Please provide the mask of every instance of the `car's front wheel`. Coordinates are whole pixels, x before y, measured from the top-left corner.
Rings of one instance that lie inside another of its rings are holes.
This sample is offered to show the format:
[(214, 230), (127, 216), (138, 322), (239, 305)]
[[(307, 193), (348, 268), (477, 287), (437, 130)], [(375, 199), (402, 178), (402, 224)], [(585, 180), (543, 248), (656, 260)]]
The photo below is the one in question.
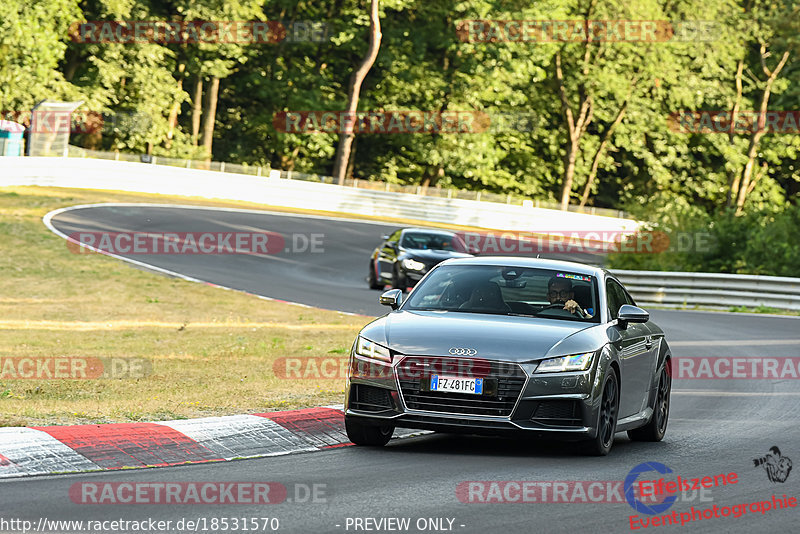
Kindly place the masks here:
[(612, 447), (616, 430), (619, 402), (619, 386), (617, 376), (614, 370), (609, 368), (607, 373), (607, 377), (604, 385), (598, 417), (597, 434), (595, 438), (583, 443), (584, 452), (589, 455), (598, 456), (604, 456), (608, 454)]
[(394, 431), (394, 425), (377, 425), (369, 424), (355, 418), (345, 416), (345, 427), (348, 438), (353, 444), (364, 446), (383, 446), (387, 444), (391, 438)]
[(671, 386), (671, 374), (669, 370), (670, 361), (667, 361), (660, 375), (656, 400), (654, 408), (654, 412), (649, 421), (645, 426), (628, 431), (628, 435), (631, 440), (655, 442), (662, 440), (666, 432), (669, 414)]

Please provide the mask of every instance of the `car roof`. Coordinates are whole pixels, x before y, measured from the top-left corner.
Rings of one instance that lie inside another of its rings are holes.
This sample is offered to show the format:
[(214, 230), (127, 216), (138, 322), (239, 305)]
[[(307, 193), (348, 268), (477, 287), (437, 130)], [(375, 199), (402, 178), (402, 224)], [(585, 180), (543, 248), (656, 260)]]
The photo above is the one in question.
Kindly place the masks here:
[(569, 271), (574, 273), (594, 276), (600, 278), (604, 277), (607, 273), (603, 268), (575, 262), (548, 259), (513, 256), (477, 256), (477, 257), (449, 259), (439, 265), (470, 265), (493, 266), (501, 266), (544, 269)]

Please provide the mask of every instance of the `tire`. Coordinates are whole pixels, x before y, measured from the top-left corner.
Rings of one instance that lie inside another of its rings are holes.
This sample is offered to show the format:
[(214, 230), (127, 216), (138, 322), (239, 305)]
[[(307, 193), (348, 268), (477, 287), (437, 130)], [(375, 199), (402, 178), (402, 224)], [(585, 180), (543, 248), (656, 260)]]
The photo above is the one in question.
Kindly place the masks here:
[(370, 289), (382, 289), (383, 285), (377, 280), (375, 262), (370, 262), (369, 272), (368, 277), (368, 282)]
[(671, 374), (669, 368), (671, 362), (667, 361), (659, 377), (658, 389), (653, 414), (647, 424), (641, 427), (628, 431), (627, 433), (630, 439), (636, 441), (656, 442), (662, 440), (666, 432), (668, 422), (670, 403), (671, 381)]
[(405, 276), (401, 276), (400, 271), (396, 263), (393, 269), (393, 274), (392, 287), (396, 289), (400, 289), (401, 291), (405, 292), (407, 288), (407, 282)]
[(604, 456), (608, 454), (612, 447), (617, 424), (619, 408), (619, 385), (616, 373), (612, 368), (609, 368), (603, 389), (600, 408), (598, 416), (597, 433), (596, 437), (583, 443), (583, 450), (584, 454), (595, 456)]
[(385, 425), (381, 426), (368, 424), (351, 417), (345, 417), (345, 427), (348, 438), (353, 444), (361, 446), (372, 446), (381, 447), (387, 444), (391, 438), (394, 431), (394, 425)]

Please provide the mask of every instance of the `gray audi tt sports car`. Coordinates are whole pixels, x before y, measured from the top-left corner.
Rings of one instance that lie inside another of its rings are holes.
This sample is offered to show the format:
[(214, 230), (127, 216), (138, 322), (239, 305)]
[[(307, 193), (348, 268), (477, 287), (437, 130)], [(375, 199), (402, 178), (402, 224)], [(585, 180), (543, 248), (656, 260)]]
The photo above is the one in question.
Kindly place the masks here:
[(388, 442), (395, 427), (491, 435), (523, 432), (542, 437), (581, 441), (587, 454), (605, 455), (610, 451), (616, 432), (627, 431), (631, 440), (658, 441), (664, 437), (668, 421), (671, 383), (670, 351), (663, 332), (633, 300), (621, 283), (605, 269), (570, 262), (516, 257), (477, 257), (448, 260), (433, 268), (404, 300), (401, 290), (388, 290), (379, 299), (393, 310), (364, 327), (355, 340), (350, 355), (345, 404), (345, 425), (350, 440), (357, 445), (382, 446)]

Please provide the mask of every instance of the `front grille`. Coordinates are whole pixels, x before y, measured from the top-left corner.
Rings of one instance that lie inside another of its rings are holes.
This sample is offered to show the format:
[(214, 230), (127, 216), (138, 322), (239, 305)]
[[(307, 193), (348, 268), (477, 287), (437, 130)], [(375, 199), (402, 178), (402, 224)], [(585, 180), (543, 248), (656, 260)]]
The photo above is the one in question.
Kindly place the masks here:
[(583, 426), (580, 407), (577, 400), (553, 400), (551, 401), (540, 401), (533, 411), (532, 421), (547, 426)]
[[(525, 384), (526, 376), (522, 369), (516, 364), (464, 358), (412, 356), (404, 358), (398, 366), (397, 371), (400, 388), (405, 404), (409, 409), (457, 414), (495, 416), (506, 417), (510, 415)], [(484, 377), (485, 391), (484, 395), (431, 391), (427, 391), (425, 385), (430, 383), (431, 376), (438, 373), (472, 377)]]
[(392, 404), (389, 390), (382, 388), (360, 384), (354, 384), (351, 389), (351, 394), (349, 406), (351, 409), (370, 412), (378, 412), (392, 409)]

